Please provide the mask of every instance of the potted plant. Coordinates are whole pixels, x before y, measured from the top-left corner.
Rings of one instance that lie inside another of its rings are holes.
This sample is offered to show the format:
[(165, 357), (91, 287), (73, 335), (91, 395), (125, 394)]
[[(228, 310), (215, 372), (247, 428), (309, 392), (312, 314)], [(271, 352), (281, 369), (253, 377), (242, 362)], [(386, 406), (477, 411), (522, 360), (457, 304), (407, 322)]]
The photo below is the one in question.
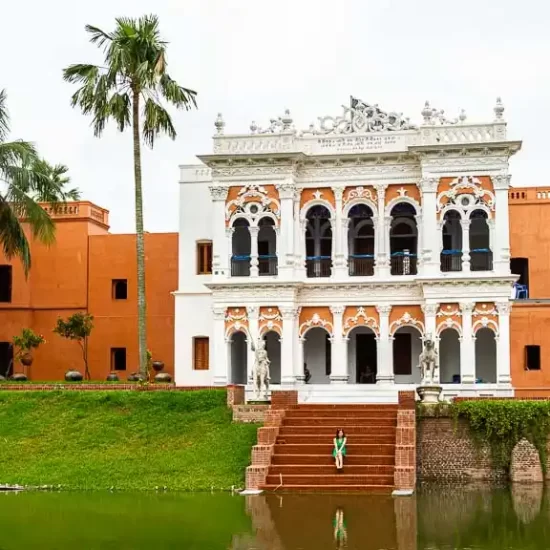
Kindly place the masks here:
[(23, 374), (27, 377), (27, 369), (33, 364), (33, 359), (32, 350), (37, 348), (42, 344), (46, 342), (43, 336), (35, 333), (32, 329), (24, 328), (19, 336), (13, 336), (13, 345), (17, 350), (15, 356), (19, 361), (23, 367)]
[[(93, 316), (87, 313), (77, 312), (72, 315), (65, 320), (58, 318), (53, 332), (66, 339), (76, 341), (79, 345), (82, 352), (86, 379), (91, 380), (88, 364), (88, 339), (93, 328)], [(70, 380), (77, 381), (79, 376), (82, 381), (81, 373), (72, 368), (65, 376), (66, 380)]]

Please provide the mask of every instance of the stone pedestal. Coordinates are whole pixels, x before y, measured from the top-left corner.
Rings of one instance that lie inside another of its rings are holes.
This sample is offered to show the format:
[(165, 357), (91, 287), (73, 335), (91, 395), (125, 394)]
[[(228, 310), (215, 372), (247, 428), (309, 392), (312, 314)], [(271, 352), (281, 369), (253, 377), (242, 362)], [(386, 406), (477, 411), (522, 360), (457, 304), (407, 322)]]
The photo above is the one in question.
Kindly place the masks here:
[(442, 386), (434, 384), (430, 385), (422, 385), (417, 388), (417, 392), (420, 398), (422, 403), (428, 405), (434, 405), (439, 403), (439, 398), (442, 392)]

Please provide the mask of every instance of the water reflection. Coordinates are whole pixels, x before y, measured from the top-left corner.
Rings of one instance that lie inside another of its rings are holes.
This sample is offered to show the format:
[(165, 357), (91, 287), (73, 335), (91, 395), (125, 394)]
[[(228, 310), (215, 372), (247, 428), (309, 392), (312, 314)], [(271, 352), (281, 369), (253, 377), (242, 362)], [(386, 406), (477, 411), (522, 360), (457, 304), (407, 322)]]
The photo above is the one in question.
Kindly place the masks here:
[(369, 496), (354, 494), (311, 495), (271, 494), (244, 497), (226, 494), (112, 494), (90, 493), (22, 493), (18, 495), (0, 494), (0, 548), (12, 550), (126, 549), (249, 550), (550, 550), (550, 498), (541, 485), (517, 485), (503, 489), (492, 489), (486, 486), (424, 487), (414, 497)]

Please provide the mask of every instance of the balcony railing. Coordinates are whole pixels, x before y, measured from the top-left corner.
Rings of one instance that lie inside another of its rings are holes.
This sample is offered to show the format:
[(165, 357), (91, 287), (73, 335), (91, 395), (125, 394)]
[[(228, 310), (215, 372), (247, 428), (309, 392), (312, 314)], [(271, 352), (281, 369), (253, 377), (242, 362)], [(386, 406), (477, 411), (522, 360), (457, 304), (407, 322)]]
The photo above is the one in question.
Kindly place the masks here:
[(417, 255), (412, 253), (404, 252), (395, 252), (391, 254), (391, 275), (417, 275)]
[(259, 276), (276, 276), (278, 273), (278, 268), (277, 255), (261, 255), (258, 257), (259, 267)]
[(330, 256), (312, 256), (310, 257), (306, 257), (306, 267), (307, 277), (311, 278), (330, 277), (331, 271), (332, 260)]
[(462, 250), (443, 250), (440, 257), (441, 267), (441, 272), (455, 272), (462, 271), (462, 257), (463, 255)]
[(491, 250), (487, 249), (474, 249), (470, 251), (470, 271), (491, 271), (493, 268), (493, 255)]
[(245, 277), (250, 276), (250, 255), (234, 255), (231, 259), (231, 277)]
[(374, 276), (374, 255), (365, 254), (363, 255), (350, 255), (348, 259), (349, 273), (350, 276)]

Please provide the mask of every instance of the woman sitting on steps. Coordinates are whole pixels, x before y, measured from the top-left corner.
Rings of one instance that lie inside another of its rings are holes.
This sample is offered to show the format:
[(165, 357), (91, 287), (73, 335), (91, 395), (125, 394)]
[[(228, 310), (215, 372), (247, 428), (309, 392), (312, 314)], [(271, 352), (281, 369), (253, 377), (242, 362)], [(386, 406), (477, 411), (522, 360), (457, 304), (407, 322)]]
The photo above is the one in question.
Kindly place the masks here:
[(332, 452), (335, 462), (337, 470), (340, 471), (343, 469), (343, 460), (346, 455), (346, 442), (347, 440), (344, 432), (341, 428), (336, 431), (336, 436), (334, 439), (334, 448)]

